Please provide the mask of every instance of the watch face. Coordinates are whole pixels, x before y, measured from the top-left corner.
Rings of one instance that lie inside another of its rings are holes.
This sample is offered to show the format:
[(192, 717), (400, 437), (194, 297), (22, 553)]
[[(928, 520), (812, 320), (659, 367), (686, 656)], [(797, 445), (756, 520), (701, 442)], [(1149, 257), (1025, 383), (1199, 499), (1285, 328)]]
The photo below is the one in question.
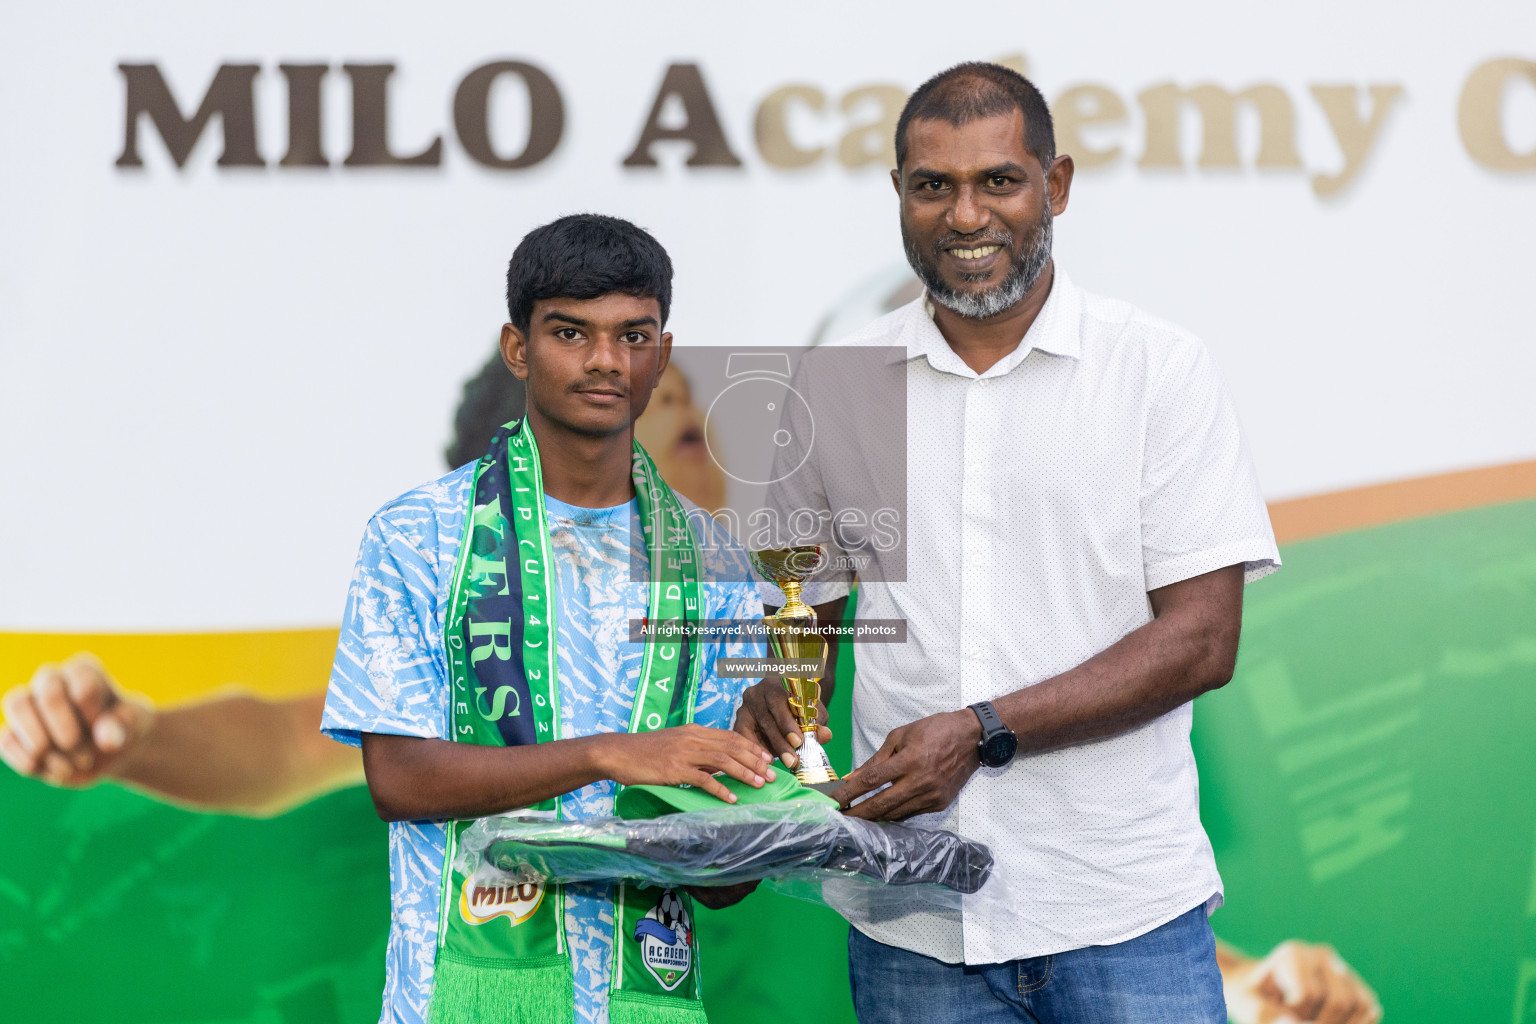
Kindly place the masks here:
[(1002, 730), (988, 737), (982, 742), (980, 756), (982, 764), (989, 767), (997, 767), (1007, 764), (1015, 754), (1017, 746), (1017, 739), (1015, 734), (1008, 730)]

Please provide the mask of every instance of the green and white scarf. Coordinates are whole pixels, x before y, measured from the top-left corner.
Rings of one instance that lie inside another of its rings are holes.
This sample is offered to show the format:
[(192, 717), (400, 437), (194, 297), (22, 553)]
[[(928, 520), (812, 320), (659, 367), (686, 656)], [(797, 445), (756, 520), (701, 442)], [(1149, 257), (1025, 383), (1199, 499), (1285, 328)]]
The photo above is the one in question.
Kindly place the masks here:
[[(537, 443), (524, 419), (501, 428), (476, 468), (472, 500), (455, 571), (445, 631), (454, 741), (504, 747), (559, 739), (560, 717), (557, 675), (555, 581)], [(448, 829), (431, 1020), (438, 1024), (575, 1024), (572, 964), (564, 928), (564, 891), (560, 885), (508, 885), (494, 873), (467, 877), (453, 867), (459, 838), (472, 820), (455, 820)], [(681, 891), (617, 883), (615, 893), (610, 1019), (613, 1024), (700, 1024), (704, 1021), (692, 901)], [(651, 623), (700, 618), (699, 553), (686, 513), (639, 442), (634, 443), (634, 479), (650, 565), (647, 618)], [(701, 666), (696, 640), (646, 643), (629, 726), (631, 733), (691, 723)], [(521, 812), (559, 818), (560, 802), (554, 797)]]

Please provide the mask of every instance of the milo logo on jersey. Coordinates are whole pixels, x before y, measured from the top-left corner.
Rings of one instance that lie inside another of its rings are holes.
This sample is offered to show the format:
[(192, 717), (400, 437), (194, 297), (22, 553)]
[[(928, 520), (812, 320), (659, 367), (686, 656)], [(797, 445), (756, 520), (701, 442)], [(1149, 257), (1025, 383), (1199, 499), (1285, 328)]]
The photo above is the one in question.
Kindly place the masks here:
[(642, 963), (659, 984), (668, 992), (675, 990), (687, 977), (692, 965), (692, 922), (683, 899), (667, 888), (655, 906), (638, 921), (632, 937), (640, 946)]
[(497, 917), (506, 917), (514, 926), (528, 919), (539, 909), (545, 897), (545, 885), (541, 882), (520, 882), (504, 877), (478, 873), (463, 880), (460, 897), (460, 912), (465, 922), (474, 925), (482, 925)]

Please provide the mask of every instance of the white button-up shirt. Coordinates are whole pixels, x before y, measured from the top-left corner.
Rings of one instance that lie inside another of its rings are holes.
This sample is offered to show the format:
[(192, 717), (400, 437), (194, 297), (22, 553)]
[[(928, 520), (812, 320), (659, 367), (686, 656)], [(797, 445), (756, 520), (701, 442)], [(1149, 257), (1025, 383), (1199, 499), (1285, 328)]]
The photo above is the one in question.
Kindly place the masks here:
[[(1203, 345), (1192, 336), (1127, 304), (1084, 293), (1058, 269), (1049, 299), (1016, 350), (979, 375), (944, 340), (922, 298), (834, 344), (896, 346), (906, 351), (906, 567), (889, 573), (879, 563), (862, 574), (858, 619), (905, 619), (907, 643), (857, 645), (852, 730), (856, 763), (872, 757), (891, 730), (920, 718), (1003, 696), (1071, 669), (1152, 619), (1148, 591), (1240, 562), (1250, 582), (1276, 569), (1280, 563), (1265, 507), (1230, 401)], [(972, 898), (954, 915), (919, 911), (861, 928), (877, 940), (950, 962), (993, 963), (1134, 938), (1203, 903), (1212, 910), (1221, 900), (1221, 881), (1198, 812), (1198, 782), (1189, 737), (1193, 708), (1188, 704), (1124, 733), (1039, 754), (1021, 754), (1007, 768), (978, 770), (948, 810), (915, 820), (987, 843), (1011, 900)], [(865, 504), (857, 472), (797, 473), (789, 500), (835, 510)], [(833, 599), (847, 587), (830, 581), (807, 588), (812, 604)], [(867, 438), (872, 461), (883, 439)]]

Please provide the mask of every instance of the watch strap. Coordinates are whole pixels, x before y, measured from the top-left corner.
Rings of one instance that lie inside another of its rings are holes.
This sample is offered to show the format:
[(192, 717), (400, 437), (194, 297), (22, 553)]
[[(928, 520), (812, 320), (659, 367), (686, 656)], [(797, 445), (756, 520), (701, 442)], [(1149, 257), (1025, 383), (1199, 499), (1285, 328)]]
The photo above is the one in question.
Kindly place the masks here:
[(969, 705), (970, 709), (976, 714), (981, 724), (983, 741), (987, 737), (1006, 728), (991, 702), (981, 701)]
[[(982, 736), (978, 744), (978, 756), (983, 766), (996, 768), (1004, 766), (1011, 762), (1017, 751), (1017, 739), (1013, 731), (1004, 724), (991, 703), (983, 701), (968, 705), (977, 716), (982, 726)], [(1005, 749), (992, 749), (1000, 741), (1005, 741)]]

